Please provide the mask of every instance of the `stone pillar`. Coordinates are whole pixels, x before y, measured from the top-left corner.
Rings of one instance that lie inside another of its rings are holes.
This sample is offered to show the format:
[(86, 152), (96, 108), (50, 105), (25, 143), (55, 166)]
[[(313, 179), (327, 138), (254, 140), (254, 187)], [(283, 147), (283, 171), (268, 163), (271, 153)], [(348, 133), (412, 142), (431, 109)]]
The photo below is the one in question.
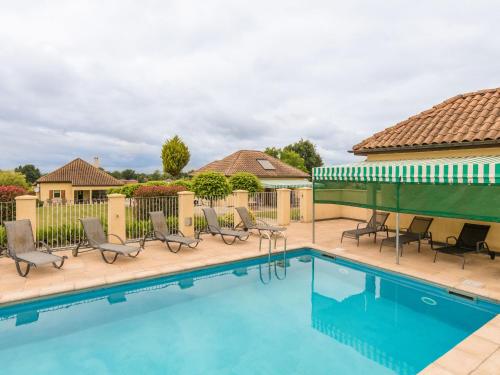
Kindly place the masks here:
[(36, 196), (30, 195), (22, 195), (24, 196), (19, 196), (15, 198), (16, 204), (16, 220), (29, 219), (31, 222), (34, 237), (36, 241), (37, 225), (37, 209), (36, 204), (37, 200)]
[(241, 220), (235, 208), (238, 207), (244, 207), (248, 209), (248, 200), (249, 194), (247, 190), (235, 190), (234, 192), (233, 190), (233, 194), (234, 210), (233, 208), (234, 216), (234, 226), (238, 226), (241, 222)]
[(194, 192), (187, 191), (177, 192), (178, 196), (178, 226), (180, 231), (186, 236), (194, 237), (194, 196), (195, 196)]
[(291, 195), (291, 189), (277, 189), (277, 224), (281, 226), (285, 226), (290, 224), (290, 217)]
[(298, 189), (300, 193), (300, 222), (307, 223), (312, 222), (313, 200), (313, 192), (312, 188), (308, 187), (304, 187)]
[[(108, 194), (108, 233), (117, 235), (125, 241), (126, 239), (126, 226), (125, 222), (126, 218), (125, 211), (125, 195), (121, 194)], [(119, 243), (118, 239), (113, 236), (108, 236), (108, 241), (115, 243)]]

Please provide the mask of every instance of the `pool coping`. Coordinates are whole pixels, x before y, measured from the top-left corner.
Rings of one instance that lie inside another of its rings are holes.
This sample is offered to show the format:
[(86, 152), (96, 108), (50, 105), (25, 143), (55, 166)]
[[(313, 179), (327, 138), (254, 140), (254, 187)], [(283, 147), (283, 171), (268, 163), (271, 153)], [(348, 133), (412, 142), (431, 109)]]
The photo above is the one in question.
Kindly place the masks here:
[[(419, 373), (426, 375), (441, 374), (491, 374), (490, 368), (497, 368), (500, 364), (500, 313), (498, 315), (462, 341)], [(37, 294), (35, 291), (27, 291), (12, 293), (9, 298), (0, 298), (0, 308), (6, 307), (21, 303), (45, 300), (50, 298), (93, 290), (97, 288), (118, 286), (136, 281), (172, 276), (179, 274), (198, 271), (209, 267), (224, 266), (235, 262), (253, 260), (267, 257), (266, 252), (259, 255), (248, 255), (236, 256), (232, 259), (227, 259), (220, 260), (215, 258), (213, 262), (207, 261), (198, 261), (195, 266), (169, 265), (159, 269), (140, 271), (132, 274), (116, 275), (112, 277), (89, 279), (82, 283), (74, 284), (68, 283), (39, 290)], [(435, 287), (458, 292), (463, 295), (481, 299), (489, 302), (500, 303), (498, 299), (468, 291), (411, 274), (367, 262), (343, 253), (342, 249), (329, 249), (309, 242), (296, 245), (286, 253), (292, 253), (307, 249), (336, 258), (388, 273), (409, 278)], [(273, 254), (280, 254), (284, 250), (278, 249), (273, 251)]]

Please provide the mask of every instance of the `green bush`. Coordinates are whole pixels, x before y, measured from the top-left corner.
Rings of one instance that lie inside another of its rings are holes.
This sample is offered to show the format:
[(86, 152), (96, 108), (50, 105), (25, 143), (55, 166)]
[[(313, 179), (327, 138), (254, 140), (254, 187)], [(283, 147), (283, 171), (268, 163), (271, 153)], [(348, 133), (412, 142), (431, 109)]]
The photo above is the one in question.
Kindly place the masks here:
[(253, 174), (245, 172), (239, 172), (230, 177), (229, 182), (231, 186), (233, 191), (236, 190), (246, 190), (249, 192), (256, 192), (263, 191), (263, 186), (259, 179)]
[[(126, 224), (126, 234), (128, 239), (133, 238), (139, 235), (142, 237), (146, 234), (152, 233), (153, 229), (152, 224), (150, 220), (135, 220), (131, 222), (127, 221)], [(178, 218), (175, 216), (168, 216), (166, 220), (167, 225), (171, 233), (177, 232), (178, 228)]]
[(29, 188), (29, 184), (28, 184), (24, 175), (18, 172), (10, 171), (0, 171), (0, 186), (16, 186), (27, 190)]
[(227, 179), (223, 174), (216, 172), (205, 172), (197, 175), (193, 178), (192, 186), (193, 190), (197, 196), (206, 197), (216, 197), (221, 198), (225, 197), (230, 194), (231, 190), (229, 183)]
[(108, 194), (112, 194), (115, 193), (120, 194), (124, 194), (127, 198), (131, 198), (136, 190), (143, 185), (139, 183), (133, 183), (131, 184), (127, 184), (117, 188), (113, 188), (108, 190)]
[(2, 249), (6, 248), (7, 242), (5, 228), (2, 226), (0, 226), (0, 249)]
[(192, 191), (192, 182), (191, 180), (183, 179), (179, 179), (181, 180), (176, 180), (170, 183), (170, 185), (183, 186), (189, 191)]
[(142, 184), (145, 186), (165, 186), (169, 185), (169, 183), (165, 181), (159, 180), (161, 181), (148, 181)]

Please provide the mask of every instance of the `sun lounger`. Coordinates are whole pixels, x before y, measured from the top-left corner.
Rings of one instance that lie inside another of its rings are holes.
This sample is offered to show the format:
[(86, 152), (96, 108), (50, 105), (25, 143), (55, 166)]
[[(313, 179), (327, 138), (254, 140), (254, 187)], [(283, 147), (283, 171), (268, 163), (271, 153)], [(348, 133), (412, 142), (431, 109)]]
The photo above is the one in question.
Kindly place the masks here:
[(259, 234), (262, 232), (268, 232), (272, 234), (280, 232), (286, 231), (286, 227), (273, 226), (268, 224), (264, 221), (259, 219), (253, 219), (250, 214), (246, 207), (236, 207), (236, 210), (241, 219), (240, 226), (246, 231), (257, 230)]
[[(433, 220), (433, 218), (415, 216), (412, 220), (411, 225), (407, 228), (402, 228), (402, 232), (399, 236), (400, 253), (403, 254), (403, 245), (408, 244), (414, 242), (418, 242), (418, 252), (420, 252), (421, 240), (428, 239), (432, 242), (432, 235), (429, 231), (430, 226)], [(389, 246), (396, 247), (396, 236), (392, 236), (382, 240), (379, 251), (381, 251), (383, 246)]]
[[(434, 263), (436, 261), (438, 253), (442, 253), (461, 257), (463, 258), (462, 265), (463, 270), (465, 266), (465, 254), (470, 253), (479, 253), (484, 252), (488, 254), (491, 259), (495, 259), (495, 252), (491, 251), (485, 241), (490, 228), (490, 225), (484, 225), (465, 223), (458, 237), (451, 236), (446, 239), (446, 246), (433, 249), (435, 250)], [(453, 238), (454, 243), (450, 243)]]
[[(79, 248), (86, 243), (91, 249), (99, 250), (103, 259), (106, 263), (111, 264), (115, 262), (119, 255), (125, 255), (129, 257), (137, 257), (139, 253), (143, 250), (143, 244), (139, 247), (127, 245), (125, 243), (118, 235), (113, 234), (109, 234), (109, 236), (113, 236), (119, 240), (121, 244), (110, 243), (108, 240), (101, 223), (98, 218), (85, 218), (80, 219), (85, 233), (85, 242), (81, 242), (73, 251), (73, 256), (78, 256)], [(106, 253), (110, 253), (114, 256), (110, 259), (106, 258)]]
[[(222, 240), (228, 245), (232, 245), (237, 239), (242, 241), (246, 241), (249, 237), (249, 233), (248, 231), (229, 229), (221, 228), (217, 219), (217, 215), (215, 210), (211, 207), (206, 207), (202, 209), (206, 220), (207, 224), (205, 231), (213, 235), (221, 235)], [(227, 240), (226, 237), (232, 238), (231, 240)]]
[(377, 212), (376, 215), (372, 215), (368, 223), (358, 223), (357, 228), (352, 230), (348, 230), (343, 232), (341, 238), (341, 244), (344, 237), (348, 238), (357, 239), (357, 246), (359, 246), (359, 240), (361, 236), (374, 234), (374, 242), (376, 242), (377, 232), (386, 232), (386, 236), (388, 237), (388, 228), (385, 224), (390, 213), (381, 212)]
[[(167, 225), (165, 216), (162, 211), (158, 211), (154, 212), (148, 212), (153, 226), (153, 238), (161, 241), (165, 243), (171, 252), (176, 253), (180, 250), (183, 245), (187, 246), (191, 248), (195, 248), (201, 240), (184, 236), (184, 234), (180, 231), (178, 231), (178, 234), (171, 234)], [(172, 243), (178, 244), (177, 248), (172, 247), (171, 244)]]
[[(51, 263), (54, 267), (59, 269), (63, 266), (66, 256), (59, 256), (52, 254), (52, 251), (48, 245), (41, 241), (38, 242), (43, 246), (45, 250), (40, 250), (36, 247), (30, 220), (26, 220), (9, 221), (5, 222), (6, 233), (7, 237), (7, 248), (9, 256), (15, 261), (17, 271), (19, 275), (23, 277), (27, 276), (30, 270), (31, 266), (35, 267)], [(27, 263), (26, 269), (23, 271), (20, 263)]]

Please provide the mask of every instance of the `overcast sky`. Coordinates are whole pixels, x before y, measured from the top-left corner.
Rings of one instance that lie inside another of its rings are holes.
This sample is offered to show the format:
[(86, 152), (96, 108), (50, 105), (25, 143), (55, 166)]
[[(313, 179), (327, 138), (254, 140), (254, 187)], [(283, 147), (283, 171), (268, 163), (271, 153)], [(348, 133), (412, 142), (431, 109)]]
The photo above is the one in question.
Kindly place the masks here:
[(292, 1), (244, 1), (136, 0), (0, 1), (0, 169), (12, 168), (20, 164), (33, 163), (46, 172), (77, 157), (89, 160), (98, 154), (105, 169), (133, 168), (145, 172), (161, 168), (160, 147), (166, 138), (178, 133), (189, 146), (192, 155), (189, 168), (197, 167), (240, 149), (263, 149), (267, 146), (283, 146), (303, 137), (314, 141), (327, 164), (355, 160), (347, 150), (366, 137), (459, 93), (500, 86), (499, 1)]

